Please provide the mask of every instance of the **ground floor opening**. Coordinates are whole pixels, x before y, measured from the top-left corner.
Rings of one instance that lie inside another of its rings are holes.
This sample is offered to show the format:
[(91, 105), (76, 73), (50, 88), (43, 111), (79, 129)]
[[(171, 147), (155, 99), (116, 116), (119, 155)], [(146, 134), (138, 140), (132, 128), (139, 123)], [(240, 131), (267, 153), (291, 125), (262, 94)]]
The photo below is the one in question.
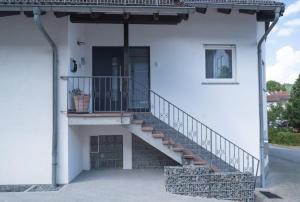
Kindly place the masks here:
[(76, 178), (82, 171), (93, 170), (102, 170), (115, 169), (119, 170), (126, 169), (124, 170), (133, 169), (161, 169), (165, 166), (169, 166), (178, 165), (178, 163), (174, 160), (136, 135), (129, 132), (127, 127), (103, 125), (101, 126), (69, 126), (69, 162), (68, 166), (69, 182)]

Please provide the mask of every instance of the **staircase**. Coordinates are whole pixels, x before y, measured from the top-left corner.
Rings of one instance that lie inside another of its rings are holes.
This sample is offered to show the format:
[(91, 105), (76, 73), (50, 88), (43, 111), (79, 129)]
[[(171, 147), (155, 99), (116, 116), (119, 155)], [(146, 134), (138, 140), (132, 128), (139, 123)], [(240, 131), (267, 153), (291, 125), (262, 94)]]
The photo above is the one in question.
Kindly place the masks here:
[[(86, 113), (105, 112), (118, 112), (122, 114), (126, 112), (132, 114), (131, 124), (127, 125), (129, 131), (135, 134), (179, 163), (183, 165), (196, 165), (209, 167), (213, 172), (230, 172), (249, 173), (256, 178), (259, 165), (259, 160), (234, 143), (167, 100), (150, 89), (140, 84), (129, 77), (84, 77), (65, 77), (68, 81), (69, 91), (73, 93), (74, 88), (78, 88), (82, 91), (92, 96), (93, 109)], [(76, 108), (70, 104), (68, 106), (68, 113), (76, 112)], [(102, 86), (101, 88), (91, 88), (92, 85), (83, 85), (87, 83)], [(72, 103), (73, 95), (68, 93), (68, 103)], [(112, 82), (117, 85), (112, 88)]]
[[(195, 149), (197, 145), (185, 137), (181, 135), (176, 131), (166, 124), (159, 120), (150, 113), (136, 113), (133, 117), (131, 123), (128, 127), (129, 131), (137, 135), (145, 141), (179, 163), (183, 165), (208, 165), (208, 162), (196, 153)], [(202, 156), (204, 156), (204, 149), (203, 151)], [(156, 144), (152, 143), (155, 140)], [(164, 128), (161, 126), (164, 125)], [(205, 155), (209, 155), (208, 153)], [(167, 150), (168, 152), (164, 151)]]
[[(147, 133), (151, 139), (159, 140), (160, 146), (158, 147), (156, 142), (156, 148), (162, 151), (168, 150), (168, 152), (162, 152), (183, 165), (197, 165), (206, 166), (215, 172), (233, 172), (250, 173), (256, 178), (260, 161), (258, 159), (241, 148), (192, 116), (188, 114), (153, 91), (143, 88), (136, 88), (135, 91), (137, 91), (140, 97), (129, 97), (129, 100), (133, 98), (135, 103), (141, 103), (139, 108), (135, 108), (135, 110), (127, 110), (134, 113), (131, 123), (128, 128), (131, 132), (139, 136), (142, 133)], [(170, 154), (176, 153), (177, 158), (175, 160)], [(149, 97), (149, 103), (145, 103), (145, 97)], [(181, 161), (178, 160), (178, 154), (179, 154)]]

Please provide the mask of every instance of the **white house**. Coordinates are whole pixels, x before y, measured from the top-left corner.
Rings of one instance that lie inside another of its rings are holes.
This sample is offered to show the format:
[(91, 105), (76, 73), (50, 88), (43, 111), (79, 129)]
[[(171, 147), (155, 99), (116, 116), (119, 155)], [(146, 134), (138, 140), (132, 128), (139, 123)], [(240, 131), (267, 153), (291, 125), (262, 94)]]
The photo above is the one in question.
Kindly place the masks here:
[(285, 107), (286, 107), (286, 106), (290, 97), (289, 93), (284, 91), (274, 91), (276, 92), (271, 92), (267, 93), (267, 110), (271, 110), (271, 106), (283, 105), (281, 106)]
[(267, 147), (266, 97), (264, 91), (264, 42), (268, 34), (284, 11), (284, 3), (266, 0), (83, 0), (0, 0), (0, 143), (0, 184), (68, 184), (83, 170), (116, 168), (131, 169), (161, 167), (166, 165), (189, 164), (201, 165), (207, 164), (216, 170), (250, 172), (254, 175), (262, 176), (262, 183), (268, 166)]

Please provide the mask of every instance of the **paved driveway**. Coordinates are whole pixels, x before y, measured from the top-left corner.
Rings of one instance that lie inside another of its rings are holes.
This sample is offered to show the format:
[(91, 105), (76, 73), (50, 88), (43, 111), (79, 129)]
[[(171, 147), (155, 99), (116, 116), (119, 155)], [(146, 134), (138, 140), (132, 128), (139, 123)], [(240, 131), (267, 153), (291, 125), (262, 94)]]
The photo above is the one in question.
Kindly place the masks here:
[(290, 148), (274, 146), (270, 146), (270, 172), (267, 179), (267, 187), (271, 192), (276, 194), (282, 197), (284, 199), (275, 199), (277, 200), (265, 199), (261, 201), (273, 201), (300, 202), (300, 148)]
[(164, 179), (162, 170), (107, 170), (103, 171), (92, 171), (84, 172), (72, 183), (64, 187), (59, 192), (29, 193), (31, 192), (23, 193), (0, 193), (0, 201), (11, 202), (15, 201), (30, 202), (67, 202), (65, 201), (74, 202), (193, 202), (197, 201), (210, 202), (221, 202), (221, 200), (200, 198), (170, 194), (165, 192), (164, 187)]

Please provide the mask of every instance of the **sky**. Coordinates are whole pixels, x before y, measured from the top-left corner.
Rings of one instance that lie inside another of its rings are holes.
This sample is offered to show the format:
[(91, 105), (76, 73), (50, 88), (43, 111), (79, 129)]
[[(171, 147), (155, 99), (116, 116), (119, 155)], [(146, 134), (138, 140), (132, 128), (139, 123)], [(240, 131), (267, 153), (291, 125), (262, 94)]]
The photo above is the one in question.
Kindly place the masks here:
[(286, 4), (285, 14), (279, 20), (278, 24), (274, 27), (267, 40), (266, 47), (267, 54), (266, 57), (266, 73), (267, 80), (273, 80), (277, 81), (281, 83), (294, 83), (298, 77), (300, 73), (300, 0), (280, 0)]

